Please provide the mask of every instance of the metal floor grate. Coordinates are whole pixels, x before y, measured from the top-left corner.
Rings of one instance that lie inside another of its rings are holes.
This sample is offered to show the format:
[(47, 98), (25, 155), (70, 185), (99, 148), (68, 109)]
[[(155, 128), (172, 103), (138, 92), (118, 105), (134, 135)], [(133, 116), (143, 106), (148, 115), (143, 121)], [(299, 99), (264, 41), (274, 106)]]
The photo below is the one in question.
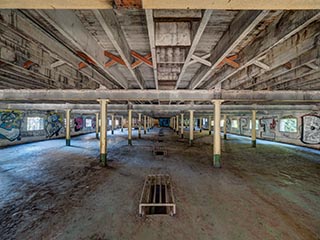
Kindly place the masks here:
[(173, 194), (173, 190), (170, 178), (170, 176), (166, 174), (159, 174), (155, 175), (148, 175), (145, 180), (140, 200), (139, 207), (139, 214), (140, 216), (156, 214), (168, 214), (172, 216), (176, 214), (176, 207), (175, 200)]

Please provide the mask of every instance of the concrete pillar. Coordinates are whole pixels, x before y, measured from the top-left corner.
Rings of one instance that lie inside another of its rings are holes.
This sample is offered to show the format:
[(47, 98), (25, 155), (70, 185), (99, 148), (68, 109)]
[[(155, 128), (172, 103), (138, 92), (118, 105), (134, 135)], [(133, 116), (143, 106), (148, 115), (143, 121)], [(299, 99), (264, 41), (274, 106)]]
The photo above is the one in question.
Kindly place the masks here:
[(176, 119), (177, 118), (173, 117), (173, 126), (172, 127), (175, 132), (175, 123)]
[(227, 116), (228, 115), (224, 114), (224, 127), (223, 125), (224, 129), (224, 140), (227, 140)]
[(222, 100), (214, 100), (214, 123), (214, 140), (213, 159), (213, 163), (214, 167), (219, 168), (221, 167), (221, 151), (220, 132), (220, 122), (221, 106)]
[(147, 120), (147, 130), (149, 133), (150, 129), (150, 117), (148, 115)]
[(115, 115), (113, 114), (111, 114), (112, 125), (111, 134), (113, 135), (114, 134), (115, 124)]
[(138, 122), (139, 126), (138, 131), (138, 137), (141, 138), (141, 113), (139, 113), (138, 116)]
[(124, 122), (124, 118), (125, 117), (121, 116), (121, 132), (123, 132)]
[(200, 121), (200, 125), (199, 123), (200, 131), (201, 132), (202, 132), (203, 124), (203, 118), (201, 116)]
[(212, 120), (212, 116), (209, 116), (208, 121), (208, 125), (209, 135), (211, 135), (211, 126), (212, 128), (211, 124)]
[(99, 113), (94, 114), (96, 115), (96, 130), (95, 128), (96, 132), (96, 138), (99, 139)]
[(70, 146), (71, 142), (70, 126), (70, 117), (71, 109), (67, 109), (66, 112), (66, 146)]
[(184, 138), (184, 115), (185, 114), (181, 113), (181, 127), (180, 132), (181, 138)]
[(128, 112), (128, 145), (132, 145), (132, 109), (129, 109)]
[(146, 134), (147, 130), (147, 117), (148, 116), (144, 115), (144, 134)]
[(177, 115), (176, 118), (176, 132), (178, 136), (179, 134), (179, 115)]
[(189, 123), (189, 142), (190, 146), (191, 146), (193, 142), (194, 128), (194, 118), (193, 116), (194, 112), (193, 110), (189, 110), (190, 114)]
[(255, 148), (256, 146), (256, 110), (252, 110), (252, 147)]
[(100, 114), (101, 118), (100, 137), (100, 161), (101, 161), (103, 166), (106, 166), (107, 164), (107, 105), (109, 101), (110, 100), (105, 99), (102, 99), (97, 101), (101, 102), (100, 103)]

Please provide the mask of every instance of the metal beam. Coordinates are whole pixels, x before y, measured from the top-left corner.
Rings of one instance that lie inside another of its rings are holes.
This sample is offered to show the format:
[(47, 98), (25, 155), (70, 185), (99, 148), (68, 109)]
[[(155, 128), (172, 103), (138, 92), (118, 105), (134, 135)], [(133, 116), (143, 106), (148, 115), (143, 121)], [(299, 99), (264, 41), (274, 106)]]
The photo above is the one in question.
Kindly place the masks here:
[(122, 78), (116, 76), (108, 71), (104, 66), (105, 60), (104, 51), (90, 33), (87, 31), (73, 11), (69, 10), (62, 11), (56, 10), (57, 11), (42, 10), (44, 11), (37, 10), (37, 13), (41, 16), (47, 21), (75, 46), (78, 49), (84, 53), (93, 60), (94, 60), (96, 64), (106, 75), (109, 78), (113, 81), (118, 83), (122, 87), (126, 89), (128, 88), (128, 81)]
[(137, 83), (140, 88), (143, 89), (144, 81), (141, 74), (140, 70), (138, 68), (134, 69), (131, 66), (132, 61), (131, 50), (119, 23), (113, 10), (93, 10), (94, 14), (98, 20), (102, 28), (117, 51), (120, 55), (122, 59), (127, 67), (133, 78)]
[(270, 91), (232, 90), (223, 90), (219, 91), (211, 90), (101, 90), (22, 90), (17, 90), (7, 89), (5, 90), (0, 90), (0, 100), (3, 101), (43, 101), (94, 101), (98, 99), (109, 99), (113, 101), (151, 101), (155, 100), (162, 101), (209, 101), (213, 99), (221, 99), (227, 101), (240, 101), (253, 102), (257, 101), (282, 102), (288, 101), (290, 102), (299, 101), (320, 102), (320, 91)]
[(320, 9), (320, 1), (310, 0), (303, 0), (305, 1), (297, 0), (270, 0), (266, 1), (256, 0), (213, 0), (175, 0), (163, 0), (159, 1), (149, 0), (143, 0), (143, 8), (148, 9), (210, 9), (233, 10), (261, 10), (265, 9), (276, 10), (287, 10), (316, 9)]
[(213, 88), (234, 75), (240, 71), (253, 64), (257, 60), (258, 60), (266, 54), (273, 48), (279, 44), (283, 42), (297, 33), (306, 27), (313, 22), (320, 18), (320, 11), (301, 11), (291, 12), (289, 11), (284, 13), (278, 21), (274, 21), (266, 30), (264, 35), (256, 41), (249, 45), (244, 48), (240, 53), (241, 57), (238, 61), (241, 67), (237, 69), (228, 68), (224, 71), (214, 76), (214, 80), (206, 87), (209, 89)]
[(146, 17), (148, 33), (149, 38), (150, 48), (152, 56), (153, 69), (155, 85), (155, 88), (158, 89), (158, 82), (157, 67), (157, 63), (156, 59), (157, 59), (156, 55), (155, 36), (155, 26), (153, 16), (153, 10), (146, 10), (145, 13), (146, 13)]
[(212, 63), (212, 67), (203, 66), (203, 64), (189, 84), (189, 89), (195, 89), (209, 77), (216, 68), (231, 52), (257, 25), (268, 13), (270, 11), (241, 11), (232, 22), (228, 29), (224, 34), (221, 39), (217, 44), (212, 50), (212, 54), (210, 58), (210, 62)]
[(212, 12), (212, 10), (206, 10), (203, 15), (200, 23), (196, 33), (194, 37), (187, 56), (176, 83), (175, 89), (178, 89), (180, 83), (182, 79), (185, 72), (186, 72), (187, 68), (189, 65), (192, 57), (197, 47), (203, 33), (210, 19)]

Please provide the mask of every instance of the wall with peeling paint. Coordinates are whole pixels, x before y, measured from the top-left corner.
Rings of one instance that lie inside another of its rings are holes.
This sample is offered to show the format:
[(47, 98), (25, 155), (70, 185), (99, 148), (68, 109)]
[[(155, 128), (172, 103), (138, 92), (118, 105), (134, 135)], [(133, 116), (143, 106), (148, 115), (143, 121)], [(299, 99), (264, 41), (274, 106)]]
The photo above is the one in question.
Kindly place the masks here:
[[(34, 111), (36, 110), (28, 111), (0, 110), (0, 147), (38, 141), (65, 137), (65, 112), (55, 111)], [(71, 113), (71, 136), (74, 136), (95, 131), (96, 122), (95, 115), (87, 115), (75, 114)], [(43, 130), (37, 130), (27, 131), (27, 117), (39, 117), (43, 119)], [(86, 119), (91, 119), (91, 126), (86, 127)], [(75, 122), (77, 123), (82, 122), (81, 129), (79, 125), (76, 126)]]
[[(293, 144), (301, 146), (306, 146), (311, 148), (320, 149), (320, 112), (309, 112), (297, 111), (293, 112), (285, 111), (281, 112), (263, 111), (257, 111), (257, 120), (259, 120), (259, 128), (257, 131), (257, 138), (267, 140), (280, 142)], [(251, 119), (251, 115), (244, 115), (242, 116), (228, 116), (227, 127), (229, 133), (237, 134), (245, 136), (251, 136), (251, 130), (249, 124)], [(293, 118), (297, 119), (297, 132), (286, 132), (280, 131), (280, 120), (288, 118)], [(232, 120), (238, 120), (238, 128), (232, 128), (231, 125)]]

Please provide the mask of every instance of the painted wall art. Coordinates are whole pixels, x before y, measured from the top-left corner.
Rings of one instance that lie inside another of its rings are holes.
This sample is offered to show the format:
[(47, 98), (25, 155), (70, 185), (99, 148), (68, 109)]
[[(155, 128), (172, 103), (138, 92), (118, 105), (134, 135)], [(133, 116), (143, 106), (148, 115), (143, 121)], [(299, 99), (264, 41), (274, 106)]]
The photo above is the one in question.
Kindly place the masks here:
[(316, 115), (306, 115), (302, 116), (302, 124), (301, 141), (306, 144), (320, 144), (320, 116)]
[(274, 140), (276, 136), (276, 135), (277, 117), (266, 117), (268, 118), (263, 118), (259, 119), (260, 126), (262, 129), (262, 131), (260, 133), (260, 137), (262, 137)]
[(23, 113), (15, 111), (0, 111), (0, 139), (6, 139), (10, 141), (21, 140), (21, 125), (23, 121)]
[(56, 136), (58, 136), (60, 131), (63, 126), (62, 121), (63, 121), (62, 116), (55, 112), (48, 112), (45, 119), (45, 125), (44, 127), (47, 135), (45, 136), (48, 138), (49, 138), (55, 135)]
[(83, 129), (83, 119), (82, 117), (78, 117), (74, 119), (74, 130), (77, 132)]

